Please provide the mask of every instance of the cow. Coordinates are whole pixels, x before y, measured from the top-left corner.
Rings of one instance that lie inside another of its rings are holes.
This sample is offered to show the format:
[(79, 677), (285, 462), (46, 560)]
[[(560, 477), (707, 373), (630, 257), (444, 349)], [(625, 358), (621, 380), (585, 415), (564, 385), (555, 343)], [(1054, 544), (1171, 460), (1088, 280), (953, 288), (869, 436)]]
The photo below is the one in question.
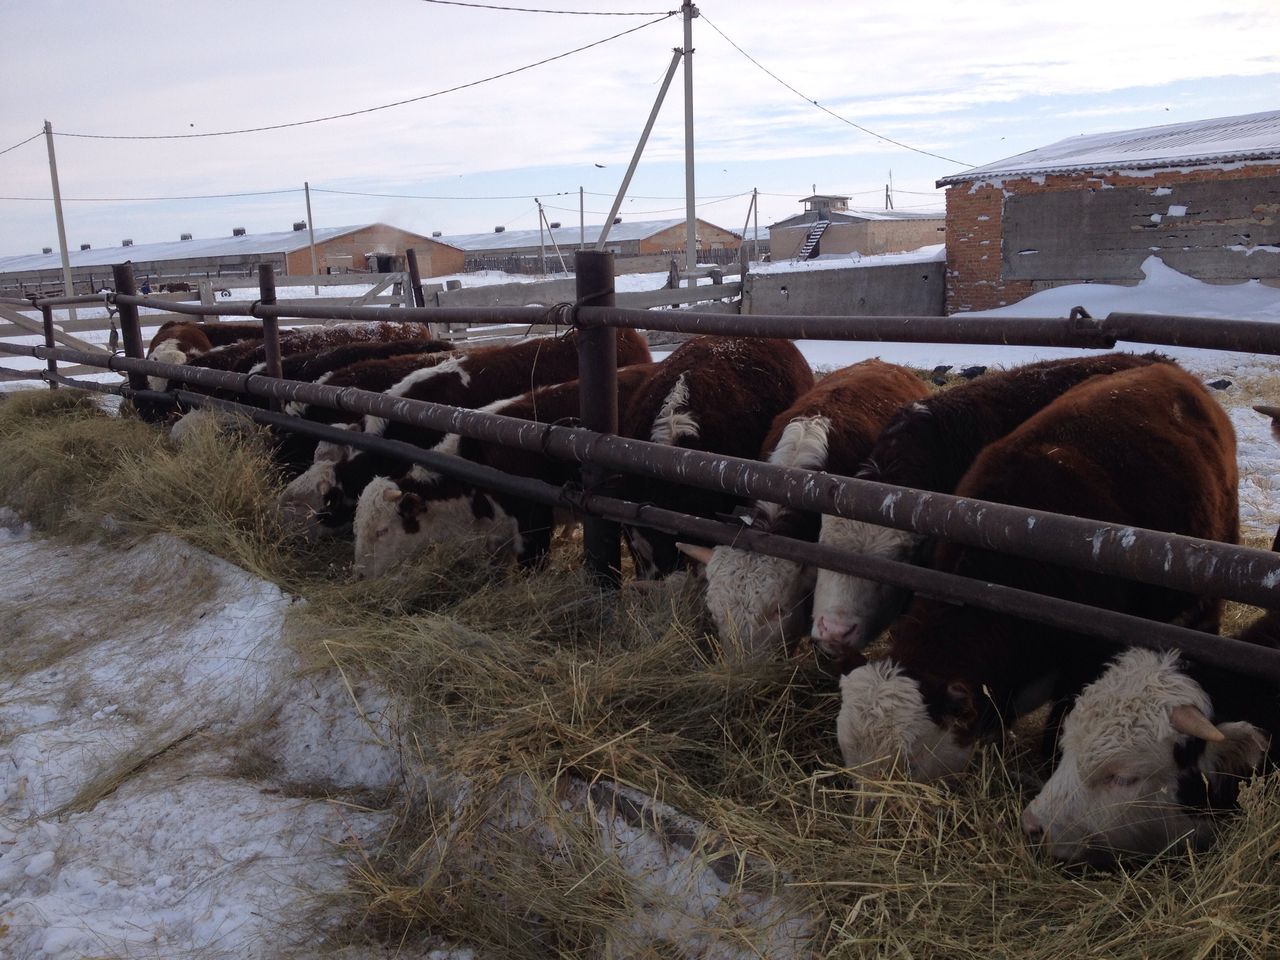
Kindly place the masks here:
[[(378, 476), (366, 486), (357, 504), (353, 526), (355, 542), (355, 576), (379, 576), (414, 553), (434, 543), (484, 539), (490, 553), (513, 549), (521, 565), (539, 564), (549, 551), (555, 518), (551, 507), (510, 494), (481, 491), (466, 483), (416, 465), (397, 481)], [(579, 480), (579, 464), (451, 433), (434, 449), (511, 475), (534, 478), (559, 487)], [(483, 412), (544, 423), (576, 420), (579, 412), (579, 380), (542, 388), (483, 407)], [(658, 368), (651, 363), (622, 367), (617, 372), (618, 403), (624, 406)]]
[[(1161, 356), (1115, 353), (1088, 357), (1046, 361), (986, 374), (939, 392), (900, 411), (880, 435), (865, 464), (854, 477), (934, 492), (951, 493), (984, 447), (1006, 435), (1071, 388), (1092, 377), (1169, 362)], [(842, 665), (872, 642), (909, 600), (909, 591), (828, 570), (819, 570), (814, 591), (812, 636), (818, 648)], [(841, 517), (825, 516), (819, 539), (824, 544), (890, 560), (925, 563), (928, 544), (922, 535)]]
[[(686, 341), (667, 357), (619, 418), (622, 435), (655, 443), (749, 459), (755, 458), (776, 417), (814, 385), (811, 368), (790, 340), (699, 336)], [(611, 484), (611, 489), (624, 499), (654, 503), (664, 508), (707, 518), (730, 512), (740, 503), (730, 495), (630, 475)], [(651, 529), (623, 527), (639, 578), (652, 579), (676, 571), (681, 559), (674, 536)]]
[[(886, 422), (903, 406), (925, 397), (930, 391), (923, 381), (908, 369), (872, 359), (830, 373), (774, 420), (758, 458), (777, 465), (849, 475), (861, 466)], [(806, 601), (813, 588), (814, 570), (797, 562), (725, 546), (710, 548), (678, 543), (679, 550), (705, 566), (706, 603), (722, 642), (738, 644), (750, 657), (766, 654), (770, 649), (803, 635), (807, 626)], [(750, 529), (787, 535), (813, 543), (818, 537), (821, 516), (758, 500), (742, 520)]]
[[(397, 340), (367, 342), (354, 342), (317, 348), (282, 357), (281, 374), (284, 379), (313, 382), (324, 375), (366, 360), (376, 360), (403, 355), (443, 353), (453, 351), (454, 345), (450, 342), (427, 337), (411, 337)], [(266, 364), (264, 360), (250, 368), (250, 373), (266, 374)]]
[[(958, 496), (1233, 543), (1238, 535), (1237, 482), (1234, 433), (1229, 418), (1198, 381), (1173, 364), (1159, 363), (1090, 379), (1068, 391), (1006, 437), (984, 449), (957, 487)], [(994, 739), (1024, 713), (1052, 701), (1056, 709), (1100, 673), (1111, 650), (1100, 640), (982, 609), (919, 597), (893, 626), (887, 658), (855, 668), (841, 679), (842, 704), (837, 722), (837, 737), (846, 765), (878, 774), (896, 762), (912, 779), (930, 780), (961, 771), (979, 741)], [(1215, 631), (1222, 606), (1219, 600), (946, 542), (935, 552), (934, 565), (938, 570), (1160, 621)]]
[[(534, 338), (507, 345), (481, 347), (416, 370), (383, 392), (390, 396), (474, 409), (513, 396), (525, 390), (578, 378), (577, 335), (572, 331), (565, 336)], [(317, 533), (314, 523), (337, 529), (351, 523), (360, 492), (376, 476), (400, 477), (409, 467), (399, 459), (349, 448), (336, 451), (324, 443), (317, 448), (315, 464), (285, 489), (285, 512), (294, 519), (303, 518), (308, 533)], [(444, 439), (444, 432), (389, 421), (381, 417), (365, 416), (360, 422), (360, 432), (430, 448)], [(617, 330), (617, 364), (648, 363), (651, 359), (646, 340), (634, 330)]]

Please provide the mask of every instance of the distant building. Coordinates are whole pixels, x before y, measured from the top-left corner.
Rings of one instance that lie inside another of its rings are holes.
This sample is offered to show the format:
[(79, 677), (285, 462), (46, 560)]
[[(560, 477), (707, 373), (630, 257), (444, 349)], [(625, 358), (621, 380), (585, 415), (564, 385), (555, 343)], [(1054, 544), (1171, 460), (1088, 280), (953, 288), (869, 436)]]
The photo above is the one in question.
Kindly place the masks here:
[[(588, 249), (593, 249), (603, 228), (602, 224), (588, 224), (583, 231), (577, 222), (553, 223), (551, 231), (534, 229), (508, 230), (499, 228), (487, 233), (444, 236), (439, 241), (465, 251), (469, 270), (497, 266), (501, 261), (537, 257), (540, 252), (540, 239), (549, 267), (556, 264), (554, 244), (558, 246), (568, 266), (572, 269), (572, 253), (583, 241)], [(683, 254), (686, 243), (686, 220), (681, 219), (630, 221), (623, 219), (611, 226), (605, 248), (619, 257), (632, 257)], [(696, 240), (700, 251), (735, 249), (741, 244), (741, 235), (698, 218), (696, 222)]]
[[(128, 241), (118, 247), (73, 250), (68, 254), (78, 292), (94, 291), (111, 282), (111, 265), (131, 261), (137, 278), (244, 276), (252, 274), (260, 263), (272, 263), (279, 276), (304, 276), (312, 274), (309, 234), (304, 224), (296, 224), (292, 231), (250, 235), (237, 229), (229, 236), (213, 239), (185, 239), (159, 243), (134, 244)], [(357, 226), (319, 228), (314, 231), (319, 273), (364, 272), (384, 273), (405, 270), (405, 250), (415, 249), (422, 276), (438, 276), (462, 271), (463, 252), (440, 241), (379, 223)], [(62, 271), (60, 255), (55, 252), (0, 258), (0, 292), (52, 286), (61, 291)]]
[(868, 255), (911, 250), (945, 241), (945, 225), (942, 213), (849, 210), (847, 196), (815, 194), (802, 200), (805, 211), (771, 225), (769, 229), (771, 254), (774, 261), (797, 258), (810, 259), (825, 254), (846, 254), (855, 252)]
[(938, 186), (947, 188), (947, 312), (987, 309), (1015, 302), (1041, 289), (1081, 281), (1130, 282), (1141, 280), (1140, 263), (1153, 254), (1178, 271), (1206, 281), (1258, 280), (1280, 286), (1280, 110), (1261, 113), (1076, 137), (938, 180)]

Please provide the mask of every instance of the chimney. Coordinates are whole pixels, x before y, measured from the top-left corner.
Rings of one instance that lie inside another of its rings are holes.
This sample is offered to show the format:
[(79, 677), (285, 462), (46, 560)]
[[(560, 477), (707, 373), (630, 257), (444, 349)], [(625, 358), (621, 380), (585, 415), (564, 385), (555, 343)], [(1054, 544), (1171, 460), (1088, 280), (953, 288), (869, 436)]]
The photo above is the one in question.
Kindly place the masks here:
[(183, 233), (179, 236), (181, 241), (188, 241), (192, 239), (192, 235), (189, 233)]
[(434, 238), (438, 238), (442, 236), (442, 231), (432, 231), (431, 235), (433, 239)]
[(549, 222), (549, 229), (557, 229), (561, 227), (561, 223), (557, 221), (555, 222)]
[(233, 237), (240, 237), (246, 235), (246, 229), (242, 227), (234, 227), (232, 232)]
[(618, 225), (622, 222), (622, 218), (620, 216), (614, 218), (613, 223), (614, 225)]
[(82, 251), (91, 249), (91, 244), (87, 243), (83, 243), (79, 246)]
[(306, 221), (295, 221), (292, 225), (292, 230), (297, 233), (306, 229), (307, 225)]
[(52, 247), (42, 247), (42, 254), (52, 254)]
[(121, 247), (128, 247), (132, 246), (134, 242), (132, 239), (127, 238), (122, 240)]
[(496, 233), (501, 233), (505, 231), (505, 226), (495, 226), (494, 231)]

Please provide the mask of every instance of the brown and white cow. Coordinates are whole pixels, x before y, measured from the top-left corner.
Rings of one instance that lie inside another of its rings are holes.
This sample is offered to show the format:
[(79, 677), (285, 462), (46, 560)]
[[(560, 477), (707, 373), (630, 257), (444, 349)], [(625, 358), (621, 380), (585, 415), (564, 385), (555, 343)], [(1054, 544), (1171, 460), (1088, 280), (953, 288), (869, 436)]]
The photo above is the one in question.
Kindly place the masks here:
[[(655, 443), (749, 459), (755, 458), (776, 417), (814, 385), (811, 368), (790, 340), (698, 336), (683, 343), (661, 363), (658, 370), (619, 417), (622, 435)], [(613, 489), (625, 499), (653, 503), (664, 508), (706, 518), (730, 512), (741, 503), (731, 495), (631, 476), (618, 480)], [(624, 531), (640, 578), (651, 578), (673, 572), (681, 563), (675, 537), (652, 529), (625, 527)]]
[[(872, 359), (830, 373), (774, 420), (759, 457), (772, 464), (849, 475), (861, 466), (886, 423), (904, 406), (929, 394), (926, 384), (908, 369)], [(705, 565), (706, 602), (722, 642), (738, 646), (749, 659), (768, 654), (803, 635), (808, 624), (806, 604), (813, 587), (815, 570), (796, 562), (724, 546), (710, 548), (679, 544), (682, 552)], [(765, 501), (757, 501), (742, 521), (754, 529), (816, 542), (821, 517)]]
[[(1235, 439), (1229, 418), (1198, 381), (1172, 364), (1156, 364), (1087, 380), (1066, 393), (1005, 438), (985, 449), (958, 485), (956, 495), (1233, 543), (1238, 533)], [(917, 597), (892, 629), (888, 658), (856, 668), (843, 678), (837, 735), (846, 765), (879, 774), (895, 763), (912, 779), (929, 780), (962, 770), (978, 741), (997, 738), (1018, 716), (1047, 702), (1062, 702), (1099, 675), (1111, 649), (1099, 640), (985, 610)], [(940, 570), (1161, 621), (1178, 621), (1195, 628), (1216, 629), (1221, 601), (952, 543), (937, 549), (934, 564)]]
[[(473, 409), (517, 395), (524, 390), (578, 379), (577, 333), (572, 331), (564, 336), (533, 338), (513, 344), (478, 348), (415, 371), (383, 392), (389, 396)], [(353, 521), (356, 502), (367, 484), (376, 476), (400, 477), (409, 467), (399, 459), (349, 448), (335, 456), (328, 446), (317, 447), (317, 463), (286, 489), (286, 503), (310, 505), (322, 487), (321, 507), (310, 512), (328, 527), (341, 527)], [(445, 433), (367, 415), (360, 422), (360, 432), (431, 449), (444, 438)], [(652, 360), (644, 337), (633, 330), (617, 330), (617, 361), (620, 367)], [(289, 508), (292, 517), (302, 512), (296, 505)]]
[[(1117, 353), (1041, 362), (984, 374), (969, 382), (939, 392), (900, 411), (882, 433), (856, 477), (928, 491), (951, 493), (984, 447), (1005, 436), (1071, 388), (1092, 377), (1167, 362), (1162, 356)], [(815, 585), (812, 635), (818, 647), (841, 663), (871, 643), (908, 602), (908, 591), (833, 571), (820, 570)], [(839, 517), (823, 517), (820, 543), (868, 555), (906, 562), (925, 562), (926, 540), (911, 532)]]
[[(416, 466), (397, 481), (378, 476), (366, 486), (357, 504), (353, 526), (355, 542), (355, 576), (378, 576), (430, 545), (444, 542), (483, 541), (488, 552), (497, 553), (513, 549), (521, 564), (539, 563), (549, 551), (555, 518), (552, 507), (509, 494), (483, 491), (461, 480)], [(451, 433), (434, 450), (513, 475), (537, 479), (557, 487), (579, 480), (579, 464)], [(579, 415), (579, 381), (545, 387), (480, 408), (485, 412), (543, 423), (573, 422)], [(619, 405), (625, 405), (655, 371), (656, 363), (623, 366), (617, 373)]]

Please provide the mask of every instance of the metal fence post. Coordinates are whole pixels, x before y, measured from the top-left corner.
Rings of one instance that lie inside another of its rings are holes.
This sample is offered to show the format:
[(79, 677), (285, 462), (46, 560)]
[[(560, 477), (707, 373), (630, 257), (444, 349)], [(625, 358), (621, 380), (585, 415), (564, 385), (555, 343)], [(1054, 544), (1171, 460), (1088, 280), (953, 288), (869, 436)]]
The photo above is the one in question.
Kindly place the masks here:
[[(45, 346), (51, 349), (56, 348), (57, 344), (54, 337), (53, 308), (47, 305), (41, 306)], [(51, 356), (47, 358), (47, 371), (56, 378), (57, 372), (57, 360)], [(58, 383), (53, 379), (48, 379), (50, 389), (57, 389)]]
[[(261, 321), (263, 330), (263, 338), (266, 375), (278, 379), (282, 378), (282, 369), (279, 336), (278, 317), (263, 317)], [(270, 263), (263, 263), (258, 266), (259, 282), (259, 302), (264, 305), (275, 305), (277, 300), (275, 283), (274, 268)], [(271, 403), (272, 409), (280, 410), (280, 400), (272, 398)]]
[[(117, 303), (125, 355), (132, 358), (143, 359), (144, 355), (137, 305)], [(132, 264), (128, 262), (112, 266), (115, 292), (126, 296), (137, 297), (137, 289)], [(134, 390), (144, 390), (148, 387), (146, 374), (131, 371), (128, 375), (130, 388)]]
[(412, 247), (406, 248), (405, 255), (411, 286), (414, 306), (421, 308), (425, 306), (425, 297), (416, 252)]
[[(577, 327), (580, 388), (580, 419), (583, 427), (604, 433), (616, 434), (618, 429), (617, 357), (616, 334), (610, 326), (596, 326), (588, 328)], [(589, 572), (603, 584), (616, 587), (621, 581), (621, 527), (616, 523), (593, 517), (585, 517), (583, 523), (584, 561)], [(606, 251), (584, 250), (575, 252), (576, 288), (577, 306), (608, 306), (615, 304), (614, 255)], [(582, 463), (582, 484), (587, 491), (598, 488), (608, 476), (608, 471), (596, 466)]]

